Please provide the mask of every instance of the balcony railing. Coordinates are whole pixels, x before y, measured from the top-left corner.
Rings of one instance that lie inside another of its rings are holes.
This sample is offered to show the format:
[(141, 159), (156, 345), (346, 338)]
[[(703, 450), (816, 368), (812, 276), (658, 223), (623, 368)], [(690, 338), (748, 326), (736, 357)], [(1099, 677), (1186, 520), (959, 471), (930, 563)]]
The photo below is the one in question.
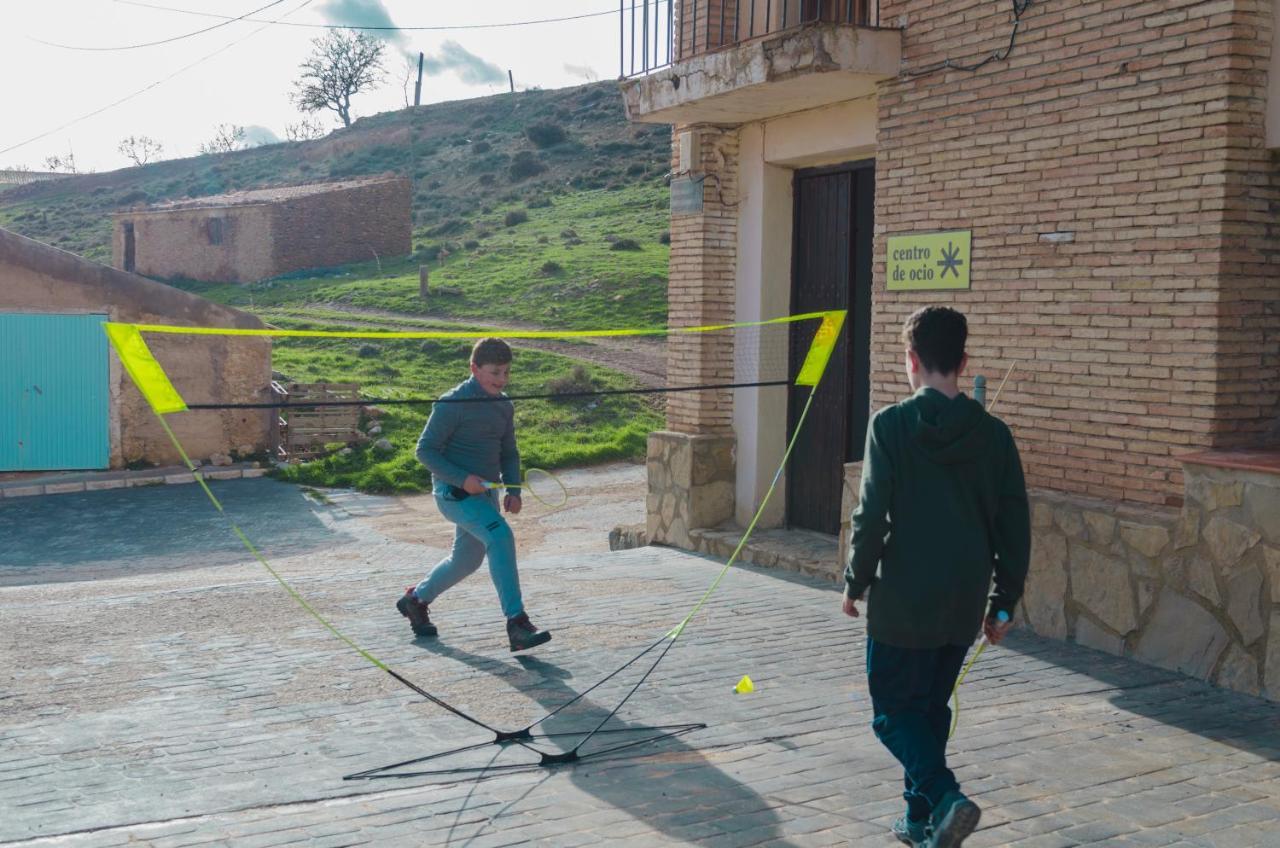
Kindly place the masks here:
[(620, 77), (626, 78), (644, 75), (677, 62), (764, 36), (815, 23), (832, 23), (868, 26), (879, 26), (879, 0), (619, 0)]

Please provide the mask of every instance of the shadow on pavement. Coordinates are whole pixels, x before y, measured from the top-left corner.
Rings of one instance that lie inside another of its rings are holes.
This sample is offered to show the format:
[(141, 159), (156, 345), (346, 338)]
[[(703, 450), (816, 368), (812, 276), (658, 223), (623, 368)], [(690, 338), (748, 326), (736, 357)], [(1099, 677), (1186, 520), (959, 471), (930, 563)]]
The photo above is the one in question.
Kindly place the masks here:
[[(167, 485), (0, 500), (0, 586), (92, 579), (97, 576), (152, 572), (242, 562), (251, 556), (198, 485)], [(331, 547), (350, 537), (320, 520), (313, 505), (296, 486), (264, 479), (210, 482), (210, 486), (230, 516), (269, 558)]]
[[(710, 824), (721, 841), (731, 833), (750, 833), (750, 843), (787, 846), (775, 806), (746, 785), (729, 776), (706, 759), (703, 753), (677, 736), (568, 767), (571, 780), (581, 790), (671, 837), (696, 842)], [(518, 690), (550, 712), (580, 694), (567, 682), (573, 675), (557, 664), (525, 655), (514, 657), (529, 675), (520, 675), (530, 684)], [(590, 730), (606, 718), (612, 708), (584, 698), (571, 708), (540, 725), (535, 731), (548, 734)], [(495, 676), (517, 688), (507, 663), (431, 640), (419, 640), (416, 644), (430, 652)], [(648, 725), (631, 723), (615, 717), (604, 726), (629, 732), (594, 737), (583, 749), (583, 755), (647, 736)], [(647, 656), (626, 672), (629, 688), (651, 661)], [(538, 747), (546, 750), (555, 747), (549, 740), (539, 740)], [(656, 720), (653, 724), (674, 724), (679, 718)], [(560, 747), (572, 747), (576, 740), (567, 736)], [(712, 821), (712, 810), (724, 817)]]
[[(1216, 687), (1185, 675), (1070, 643), (1061, 642), (1024, 631), (1015, 631), (1002, 647), (1073, 672), (1079, 676), (1069, 685), (1056, 689), (1056, 697), (1091, 694), (1102, 694), (1119, 709), (1273, 761), (1280, 761), (1280, 703)], [(994, 669), (983, 678), (1010, 677)], [(1142, 733), (1140, 726), (1131, 732)]]

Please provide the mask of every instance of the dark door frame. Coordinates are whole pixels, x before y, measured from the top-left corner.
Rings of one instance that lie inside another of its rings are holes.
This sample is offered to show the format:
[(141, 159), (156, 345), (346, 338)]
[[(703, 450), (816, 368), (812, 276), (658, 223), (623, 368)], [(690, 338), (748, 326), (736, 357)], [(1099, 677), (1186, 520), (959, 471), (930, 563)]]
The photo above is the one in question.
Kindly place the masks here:
[[(846, 303), (824, 304), (821, 308), (845, 308), (849, 310), (842, 353), (836, 373), (843, 377), (838, 404), (843, 406), (844, 440), (835, 450), (841, 458), (838, 473), (826, 468), (821, 475), (806, 474), (796, 461), (787, 472), (787, 526), (838, 533), (840, 521), (839, 510), (843, 487), (843, 464), (861, 460), (870, 412), (870, 346), (875, 167), (875, 159), (864, 159), (828, 166), (797, 170), (793, 175), (792, 295), (792, 312), (800, 311), (799, 283), (804, 259), (801, 255), (804, 210), (801, 203), (800, 182), (807, 179), (844, 174), (850, 175), (849, 191), (848, 262)], [(809, 494), (810, 503), (815, 497), (835, 501), (818, 517), (798, 515), (797, 503), (805, 503), (804, 494), (796, 487), (821, 479), (823, 492)], [(788, 401), (788, 438), (793, 431), (808, 390), (800, 392), (793, 388)], [(793, 344), (793, 357), (802, 354)], [(830, 479), (837, 481), (833, 488)]]

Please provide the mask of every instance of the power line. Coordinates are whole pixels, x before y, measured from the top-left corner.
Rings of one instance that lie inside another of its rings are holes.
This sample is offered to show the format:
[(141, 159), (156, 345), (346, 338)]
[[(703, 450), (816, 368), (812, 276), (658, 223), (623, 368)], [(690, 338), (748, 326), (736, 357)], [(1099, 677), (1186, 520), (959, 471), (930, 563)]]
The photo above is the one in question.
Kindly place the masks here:
[(275, 0), (263, 6), (237, 17), (228, 17), (221, 23), (216, 24), (191, 32), (155, 41), (137, 44), (105, 47), (69, 45), (47, 41), (28, 35), (29, 39), (43, 45), (63, 49), (83, 51), (124, 51), (167, 44), (206, 33), (249, 18), (249, 16), (265, 10), (284, 2), (286, 0)]
[[(408, 32), (473, 30), (517, 27), (574, 21), (616, 14), (616, 10), (611, 10), (559, 17), (485, 24), (471, 24), (420, 26), (365, 26), (345, 24), (325, 24), (279, 21), (264, 21), (280, 25), (301, 28), (338, 29), (351, 29), (376, 32)], [(121, 4), (198, 16), (227, 19), (229, 17), (215, 13), (170, 7), (133, 0), (115, 0)], [(244, 20), (258, 22), (256, 18), (244, 18)]]
[[(51, 135), (111, 109), (137, 97), (241, 43), (268, 28), (272, 24), (266, 24), (181, 68), (162, 78), (128, 95), (44, 132), (40, 133), (8, 147), (0, 149), (0, 156)], [(311, 4), (314, 0), (306, 0), (287, 14), (286, 16), (294, 14)]]

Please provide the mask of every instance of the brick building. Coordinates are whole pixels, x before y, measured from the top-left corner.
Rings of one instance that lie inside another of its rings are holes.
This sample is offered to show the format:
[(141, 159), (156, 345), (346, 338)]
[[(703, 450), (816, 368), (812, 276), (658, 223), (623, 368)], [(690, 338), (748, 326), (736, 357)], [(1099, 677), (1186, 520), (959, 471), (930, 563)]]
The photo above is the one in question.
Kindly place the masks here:
[[(669, 39), (665, 19), (647, 23), (657, 39), (622, 90), (631, 120), (673, 123), (673, 180), (701, 184), (699, 208), (672, 209), (671, 325), (763, 318), (814, 308), (850, 308), (848, 332), (823, 392), (834, 393), (830, 416), (848, 439), (803, 449), (788, 470), (787, 492), (766, 522), (834, 534), (847, 530), (868, 416), (906, 393), (898, 335), (903, 318), (922, 304), (952, 303), (970, 317), (970, 375), (985, 374), (993, 387), (1010, 372), (995, 411), (1013, 427), (1033, 494), (1036, 549), (1022, 618), (1039, 632), (1201, 676), (1232, 688), (1280, 698), (1280, 236), (1280, 172), (1272, 153), (1280, 145), (1279, 2), (903, 0), (854, 2), (678, 2)], [(661, 497), (682, 499), (676, 522), (650, 511), (651, 540), (696, 547), (687, 529), (751, 516), (783, 452), (788, 421), (763, 411), (788, 400), (781, 388), (672, 396), (666, 431), (651, 437), (651, 463), (687, 459), (709, 471)], [(917, 246), (938, 232), (969, 246), (964, 288), (907, 288), (890, 242)], [(711, 336), (670, 353), (672, 378), (705, 374), (726, 359)], [(709, 498), (709, 480), (733, 479), (733, 499)]]
[(159, 204), (138, 210), (122, 211), (114, 215), (113, 266), (160, 279), (182, 278), (209, 281), (252, 282), (299, 270), (405, 255), (411, 251), (411, 183), (407, 178), (379, 177), (261, 189)]
[[(125, 273), (0, 228), (0, 472), (115, 469), (139, 462), (157, 465), (175, 465), (182, 461), (151, 409), (108, 344), (104, 321), (256, 329), (264, 326), (255, 316), (132, 274)], [(177, 335), (149, 337), (146, 342), (184, 397), (193, 403), (263, 402), (271, 399), (271, 346), (270, 339)], [(168, 419), (191, 458), (202, 459), (219, 454), (254, 454), (272, 450), (272, 410), (185, 411)]]

